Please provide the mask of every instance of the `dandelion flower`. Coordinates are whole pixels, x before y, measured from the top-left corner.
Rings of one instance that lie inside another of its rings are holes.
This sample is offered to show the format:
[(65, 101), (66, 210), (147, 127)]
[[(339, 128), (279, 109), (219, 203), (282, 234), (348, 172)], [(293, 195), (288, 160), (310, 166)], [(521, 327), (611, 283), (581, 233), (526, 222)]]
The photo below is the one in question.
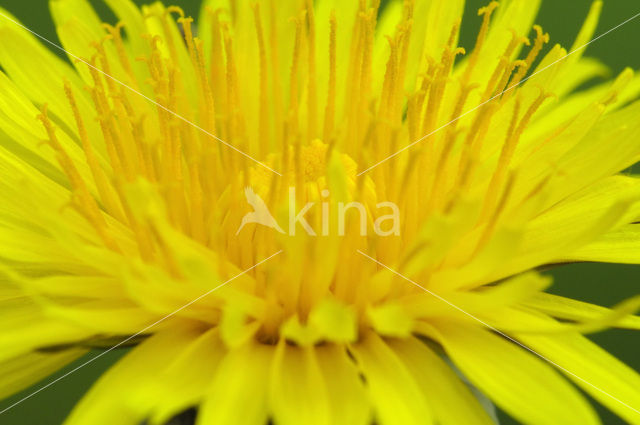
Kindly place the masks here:
[(627, 68), (614, 81), (576, 90), (605, 71), (603, 65), (582, 55), (597, 23), (602, 2), (595, 1), (569, 55), (560, 45), (544, 50), (550, 38), (534, 21), (540, 1), (493, 1), (479, 11), (480, 27), (475, 45), (468, 53), (457, 45), (464, 0), (355, 1), (313, 0), (209, 0), (196, 24), (178, 8), (155, 3), (140, 10), (128, 0), (106, 0), (120, 22), (115, 26), (102, 24), (86, 0), (50, 0), (53, 19), (70, 61), (61, 60), (5, 11), (0, 22), (0, 312), (0, 395), (7, 396), (41, 379), (96, 347), (110, 347), (123, 341), (136, 346), (99, 379), (67, 419), (66, 425), (163, 423), (195, 406), (198, 424), (486, 424), (494, 423), (484, 397), (525, 424), (597, 424), (600, 420), (577, 386), (630, 423), (640, 424), (640, 376), (582, 335), (609, 326), (640, 329), (636, 298), (609, 309), (545, 293), (551, 281), (536, 268), (575, 260), (640, 264), (640, 180), (622, 172), (639, 159), (640, 80)]

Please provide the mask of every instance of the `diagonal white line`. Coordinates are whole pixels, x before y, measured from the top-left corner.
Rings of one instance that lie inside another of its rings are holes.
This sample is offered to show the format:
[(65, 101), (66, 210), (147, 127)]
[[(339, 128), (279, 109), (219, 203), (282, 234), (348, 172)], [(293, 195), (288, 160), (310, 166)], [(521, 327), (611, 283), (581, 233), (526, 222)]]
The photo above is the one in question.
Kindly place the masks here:
[(570, 371), (529, 347), (471, 314), (437, 294), (398, 272), (358, 249), (357, 252), (374, 262), (400, 277), (429, 294), (469, 317), (478, 322), (487, 328), (500, 335), (521, 347), (562, 371), (596, 390), (622, 405), (635, 412), (640, 414), (640, 410), (633, 407)]
[(187, 119), (181, 115), (166, 107), (156, 101), (133, 88), (120, 80), (107, 73), (88, 62), (65, 49), (61, 46), (51, 41), (37, 33), (3, 13), (0, 11), (0, 16), (27, 31), (48, 44), (64, 52), (78, 61), (93, 69), (132, 92), (140, 96), (148, 101), (158, 107), (198, 130), (214, 139), (233, 150), (279, 176), (282, 176), (282, 174), (260, 161), (229, 143), (208, 131)]
[(445, 128), (477, 110), (486, 104), (519, 86), (535, 76), (541, 73), (570, 56), (586, 48), (587, 46), (639, 17), (640, 13), (637, 13), (614, 27), (599, 35), (583, 45), (576, 48), (564, 56), (523, 79), (518, 83), (511, 86), (487, 100), (450, 121), (418, 139), (401, 149), (397, 151), (357, 174), (358, 177), (364, 174), (412, 147)]
[(237, 274), (228, 280), (222, 283), (193, 300), (153, 323), (140, 331), (108, 349), (95, 356), (68, 372), (43, 386), (9, 406), (0, 412), (1, 415), (13, 408), (60, 381), (103, 356), (116, 349), (168, 319), (172, 317), (181, 311), (202, 299), (241, 276), (245, 274), (284, 251), (281, 250), (262, 260), (251, 267)]

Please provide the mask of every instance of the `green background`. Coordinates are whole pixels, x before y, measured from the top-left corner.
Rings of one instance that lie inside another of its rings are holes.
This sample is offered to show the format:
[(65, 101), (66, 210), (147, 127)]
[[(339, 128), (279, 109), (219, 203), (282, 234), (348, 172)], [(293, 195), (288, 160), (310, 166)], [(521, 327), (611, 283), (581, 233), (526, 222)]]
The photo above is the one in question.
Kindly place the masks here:
[[(124, 354), (123, 350), (114, 350), (11, 409), (0, 417), (0, 424), (23, 425), (60, 425), (73, 406), (96, 378), (115, 361)], [(629, 296), (639, 293), (640, 267), (632, 266), (589, 264), (576, 264), (557, 268), (550, 272), (556, 280), (551, 292), (606, 306), (611, 306)], [(640, 49), (637, 44), (640, 39), (640, 17), (590, 45), (586, 55), (598, 58), (609, 66), (614, 74), (628, 66), (640, 70)], [(543, 0), (543, 5), (537, 21), (551, 36), (551, 45), (558, 42), (569, 49), (587, 13), (592, 0)], [(27, 26), (47, 39), (58, 42), (48, 11), (47, 0), (0, 0), (0, 5), (15, 15)], [(634, 368), (640, 371), (640, 334), (632, 331), (613, 330), (591, 335), (592, 339)], [(633, 0), (606, 0), (597, 34), (601, 34), (640, 12), (640, 2)], [(488, 1), (468, 0), (461, 35), (461, 45), (472, 48), (479, 21), (475, 11)], [(0, 403), (0, 411), (59, 376), (86, 361), (88, 357), (49, 378), (33, 388)], [(184, 0), (171, 3), (181, 6), (187, 14), (197, 16), (200, 0)], [(598, 406), (604, 425), (624, 424), (621, 420)], [(113, 22), (113, 17), (100, 1), (92, 1), (106, 21)], [(501, 424), (515, 424), (512, 420), (502, 415)], [(138, 5), (150, 2), (137, 0)]]

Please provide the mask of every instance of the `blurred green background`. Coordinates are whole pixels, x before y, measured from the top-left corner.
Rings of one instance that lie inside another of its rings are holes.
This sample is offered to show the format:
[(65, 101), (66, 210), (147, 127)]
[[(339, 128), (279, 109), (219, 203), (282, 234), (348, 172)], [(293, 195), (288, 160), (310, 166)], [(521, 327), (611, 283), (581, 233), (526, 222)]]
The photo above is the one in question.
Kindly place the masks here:
[[(96, 378), (123, 354), (125, 350), (114, 350), (11, 409), (0, 417), (0, 424), (21, 425), (60, 425), (72, 407), (88, 389)], [(556, 279), (551, 292), (606, 306), (614, 305), (629, 296), (639, 293), (640, 267), (634, 266), (588, 264), (575, 264), (554, 269), (550, 272)], [(590, 45), (586, 55), (598, 58), (610, 67), (614, 76), (627, 66), (640, 70), (640, 49), (637, 44), (640, 39), (640, 17)], [(551, 45), (558, 42), (569, 49), (591, 4), (591, 0), (543, 0), (543, 5), (537, 21), (551, 36)], [(14, 14), (27, 26), (47, 39), (58, 42), (48, 11), (48, 0), (0, 0), (0, 5)], [(640, 332), (613, 330), (591, 335), (592, 339), (625, 362), (640, 371)], [(603, 33), (640, 12), (640, 2), (635, 0), (605, 0), (603, 14), (596, 34)], [(468, 0), (461, 35), (461, 45), (468, 48), (473, 46), (479, 22), (475, 12), (480, 7), (486, 4), (488, 0)], [(16, 402), (52, 380), (86, 361), (88, 357), (83, 359), (33, 388), (0, 403), (0, 411)], [(169, 2), (183, 8), (188, 15), (197, 16), (201, 0), (183, 0)], [(598, 406), (603, 423), (607, 425), (623, 424), (624, 422)], [(93, 4), (107, 22), (114, 22), (114, 17), (101, 1), (92, 0)], [(516, 424), (509, 418), (501, 414), (501, 424)], [(149, 3), (149, 0), (135, 0), (139, 4)], [(90, 356), (100, 354), (94, 351)]]

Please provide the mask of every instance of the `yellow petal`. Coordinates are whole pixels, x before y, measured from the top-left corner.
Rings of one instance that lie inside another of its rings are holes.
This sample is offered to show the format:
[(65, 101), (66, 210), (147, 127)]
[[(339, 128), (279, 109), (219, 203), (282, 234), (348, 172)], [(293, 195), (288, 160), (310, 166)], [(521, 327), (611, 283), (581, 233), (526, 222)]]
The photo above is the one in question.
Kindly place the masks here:
[[(489, 310), (476, 314), (480, 319), (505, 332), (515, 333), (550, 334), (562, 334), (579, 332), (584, 333), (595, 332), (614, 327), (625, 327), (634, 329), (638, 328), (638, 321), (632, 314), (640, 309), (640, 297), (633, 297), (610, 309), (587, 304), (590, 308), (578, 307), (574, 306), (568, 313), (561, 310), (559, 314), (549, 314), (543, 309), (531, 308), (529, 303), (525, 303), (521, 306), (504, 308), (496, 310)], [(552, 319), (552, 317), (561, 318), (566, 315), (578, 317), (575, 322), (560, 322)]]
[(215, 377), (211, 383), (203, 404), (201, 405), (197, 421), (197, 425), (225, 425), (229, 424), (252, 425), (267, 423), (267, 395), (269, 380), (269, 373), (274, 353), (274, 347), (261, 344), (252, 341), (227, 353), (220, 363)]
[(137, 5), (130, 0), (105, 0), (105, 2), (112, 10), (117, 17), (125, 25), (125, 30), (129, 36), (126, 41), (131, 45), (133, 54), (131, 56), (135, 58), (148, 52), (148, 45), (142, 36), (146, 31), (143, 17)]
[[(95, 110), (87, 92), (83, 90), (84, 84), (76, 72), (66, 63), (57, 56), (26, 30), (2, 18), (0, 22), (0, 64), (6, 72), (26, 96), (36, 104), (40, 105), (47, 104), (51, 113), (62, 120), (70, 128), (75, 128), (75, 122), (64, 91), (64, 81), (68, 80), (76, 95), (79, 109), (89, 134), (93, 135), (100, 134), (94, 114)], [(1, 12), (17, 22), (16, 18), (1, 8)], [(42, 78), (41, 69), (47, 69), (47, 78)], [(98, 148), (102, 145), (97, 143)]]
[(101, 294), (101, 299), (125, 299), (126, 295), (118, 279), (114, 277), (98, 276), (58, 275), (60, 276), (49, 276), (28, 281), (27, 285), (28, 289), (34, 291), (39, 294), (49, 296), (62, 296), (82, 298), (92, 298), (96, 293)]
[[(514, 159), (517, 163), (526, 162), (527, 166), (542, 168), (545, 160), (550, 161), (561, 156), (578, 143), (599, 120), (606, 110), (605, 106), (594, 100), (585, 108), (580, 106), (580, 113), (576, 113), (576, 106), (569, 108), (564, 112), (562, 107), (558, 107), (544, 115), (529, 128), (527, 132), (523, 135), (524, 139), (520, 149), (514, 154)], [(566, 122), (560, 132), (556, 128), (556, 122)], [(526, 196), (525, 192), (521, 193), (520, 197)], [(571, 114), (566, 117), (562, 114)]]
[(636, 264), (640, 263), (640, 225), (634, 224), (629, 224), (613, 231), (607, 233), (596, 240), (586, 245), (567, 255), (567, 259), (578, 261), (592, 261), (618, 263), (632, 264)]
[(414, 3), (414, 7), (411, 40), (409, 48), (405, 90), (410, 92), (415, 89), (418, 72), (426, 70), (426, 57), (439, 61), (450, 36), (453, 27), (463, 14), (464, 8), (464, 1), (459, 0), (441, 1), (419, 0)]
[(491, 277), (497, 279), (546, 263), (563, 261), (569, 253), (597, 238), (616, 226), (631, 221), (636, 214), (638, 194), (640, 190), (639, 179), (620, 176), (614, 176), (603, 179), (581, 191), (575, 193), (533, 220), (528, 225), (517, 255), (511, 255), (512, 260), (504, 263), (498, 272)]
[(316, 306), (309, 315), (309, 324), (318, 330), (319, 335), (323, 338), (336, 342), (350, 343), (356, 340), (357, 336), (357, 319), (354, 311), (347, 306), (334, 300), (325, 299)]
[(494, 423), (477, 399), (451, 368), (435, 353), (424, 343), (415, 338), (392, 340), (389, 345), (412, 373), (433, 410), (438, 423), (445, 425), (453, 425), (466, 424), (471, 425), (482, 424), (489, 425)]
[[(562, 319), (580, 322), (587, 322), (591, 320), (601, 320), (602, 318), (611, 317), (612, 310), (607, 308), (592, 304), (551, 294), (544, 293), (540, 293), (525, 302), (526, 306), (531, 307), (557, 318)], [(618, 320), (607, 323), (611, 326), (633, 329), (640, 329), (640, 317), (627, 315), (624, 317), (618, 318)]]
[(68, 20), (75, 17), (86, 24), (88, 30), (91, 31), (92, 38), (96, 41), (100, 39), (105, 34), (101, 26), (102, 22), (88, 0), (50, 0), (50, 7), (52, 16), (57, 25), (62, 25)]
[[(405, 314), (415, 318), (446, 317), (454, 317), (467, 321), (471, 318), (460, 310), (478, 316), (487, 317), (486, 314), (495, 312), (498, 316), (504, 314), (504, 308), (526, 301), (536, 294), (548, 287), (551, 283), (551, 278), (531, 271), (506, 280), (502, 283), (487, 287), (483, 287), (476, 291), (456, 291), (433, 294), (428, 293), (412, 294), (402, 298), (402, 304)], [(437, 298), (434, 294), (438, 295), (441, 299)], [(454, 308), (453, 304), (460, 309)]]
[[(0, 130), (11, 137), (2, 143), (2, 147), (15, 154), (16, 160), (29, 164), (44, 175), (62, 185), (67, 185), (67, 177), (63, 175), (53, 149), (49, 146), (44, 146), (41, 141), (49, 139), (44, 127), (37, 117), (40, 112), (25, 95), (21, 89), (4, 74), (0, 71), (0, 90), (3, 94), (0, 104)], [(89, 169), (87, 168), (84, 154), (72, 138), (64, 131), (59, 128), (55, 135), (65, 151), (73, 161), (80, 173), (84, 176), (90, 176)], [(92, 187), (92, 179), (87, 179), (88, 186)]]
[[(627, 68), (620, 73), (615, 81), (602, 84), (592, 89), (578, 92), (559, 102), (546, 103), (547, 107), (543, 113), (539, 113), (536, 120), (528, 129), (523, 138), (522, 148), (515, 155), (524, 166), (526, 161), (526, 176), (534, 175), (545, 176), (548, 172), (549, 164), (556, 164), (557, 160), (579, 145), (585, 136), (602, 124), (601, 119), (608, 120), (605, 115), (616, 110), (635, 99), (640, 88), (640, 79), (631, 69)], [(522, 196), (539, 181), (528, 181), (526, 177), (523, 181), (517, 182), (517, 185), (528, 184), (529, 189), (522, 189)], [(559, 129), (557, 123), (564, 123)]]
[(354, 311), (343, 304), (331, 299), (325, 299), (315, 306), (309, 315), (307, 323), (302, 324), (298, 316), (293, 316), (289, 319), (281, 326), (280, 331), (282, 337), (299, 345), (306, 346), (314, 345), (321, 341), (329, 341), (333, 343), (347, 343), (354, 342), (357, 338), (357, 319)]
[(559, 337), (554, 337), (527, 335), (522, 334), (517, 336), (520, 341), (546, 357), (563, 369), (567, 376), (588, 393), (631, 424), (640, 424), (640, 376), (636, 372), (584, 337), (578, 334), (570, 334)]
[(452, 360), (470, 381), (499, 406), (515, 418), (527, 424), (599, 424), (597, 416), (586, 400), (564, 379), (542, 360), (520, 347), (476, 326), (464, 326), (437, 321), (434, 337), (441, 343)]
[[(640, 124), (633, 120), (640, 110), (640, 102), (636, 102), (622, 109), (608, 114), (586, 134), (584, 138), (570, 150), (554, 162), (554, 168), (561, 171), (554, 179), (554, 186), (559, 190), (547, 202), (557, 202), (559, 197), (569, 195), (589, 186), (595, 182), (620, 171), (635, 163), (640, 151), (640, 147), (634, 142), (640, 133)], [(610, 143), (613, 139), (617, 143)]]
[[(99, 43), (106, 35), (99, 18), (88, 1), (84, 0), (51, 0), (50, 4), (51, 14), (56, 26), (57, 32), (71, 62), (87, 84), (91, 84), (92, 80), (86, 64), (78, 62), (78, 58), (88, 61), (96, 54), (96, 50), (92, 47), (92, 43)], [(110, 74), (117, 70), (121, 71), (117, 63), (109, 64), (115, 67)], [(122, 78), (122, 73), (118, 71), (117, 76)]]
[(371, 307), (367, 310), (367, 315), (377, 333), (381, 335), (393, 337), (405, 338), (410, 336), (414, 326), (413, 319), (402, 305), (397, 303), (386, 303), (379, 306)]
[(249, 321), (247, 315), (239, 305), (229, 304), (224, 308), (219, 326), (221, 334), (221, 338), (228, 347), (235, 347), (246, 344), (247, 341), (253, 337), (260, 327), (261, 323), (257, 321)]
[(164, 424), (177, 414), (204, 401), (206, 395), (216, 372), (219, 363), (226, 351), (215, 328), (203, 334), (190, 344), (178, 355), (169, 361), (165, 368), (158, 370), (154, 379), (145, 381), (138, 391), (138, 397), (156, 400), (156, 407), (151, 417), (152, 424)]
[(5, 300), (0, 307), (0, 361), (8, 360), (15, 357), (38, 349), (62, 345), (91, 337), (95, 334), (92, 330), (44, 315), (41, 308), (30, 300), (23, 298), (16, 298), (11, 300)]
[(560, 78), (556, 80), (557, 84), (555, 85), (556, 89), (552, 92), (558, 96), (562, 96), (566, 93), (571, 93), (583, 84), (592, 80), (597, 77), (601, 79), (605, 77), (609, 77), (610, 71), (608, 67), (605, 64), (598, 60), (593, 58), (582, 58), (571, 67), (571, 78)]
[(0, 398), (4, 398), (16, 393), (26, 388), (44, 378), (83, 355), (87, 351), (82, 349), (71, 349), (58, 352), (48, 353), (43, 353), (35, 352), (22, 355), (0, 363)]
[(327, 391), (332, 414), (331, 419), (332, 425), (367, 425), (371, 423), (371, 407), (362, 381), (353, 360), (349, 357), (344, 347), (333, 344), (326, 345), (315, 348), (319, 365)]
[(75, 303), (71, 306), (66, 306), (41, 298), (37, 300), (42, 304), (43, 311), (53, 317), (57, 317), (70, 324), (74, 324), (92, 329), (95, 333), (99, 333), (127, 335), (136, 333), (159, 320), (161, 316), (142, 309), (129, 301), (101, 299)]
[[(496, 57), (503, 55), (512, 37), (511, 28), (515, 31), (518, 36), (527, 36), (540, 7), (541, 1), (537, 0), (526, 2), (515, 0), (501, 2), (493, 17), (489, 32), (481, 50), (478, 53), (478, 62), (471, 76), (471, 80), (481, 83), (482, 87), (486, 85), (492, 74), (496, 63)], [(479, 102), (473, 94), (474, 101), (470, 103), (475, 107)], [(464, 67), (457, 68), (457, 72), (464, 72)], [(513, 56), (517, 56), (520, 49), (516, 49)]]
[(373, 332), (369, 332), (361, 337), (361, 341), (353, 345), (351, 349), (366, 380), (368, 390), (375, 413), (376, 421), (383, 425), (433, 424), (433, 415), (428, 406), (411, 370), (406, 367), (396, 353), (391, 350), (388, 344)]
[(273, 412), (275, 422), (282, 425), (295, 425), (300, 424), (331, 425), (331, 412), (329, 408), (329, 397), (319, 365), (317, 355), (313, 347), (297, 347), (291, 346), (282, 341), (277, 347), (271, 377), (270, 400), (270, 407)]
[(603, 2), (600, 0), (595, 0), (592, 4), (587, 17), (584, 22), (582, 27), (574, 43), (569, 51), (574, 53), (568, 57), (566, 63), (563, 67), (563, 74), (556, 80), (556, 84), (549, 89), (560, 96), (572, 89), (572, 83), (570, 82), (577, 73), (578, 64), (580, 64), (582, 57), (586, 50), (584, 47), (591, 41), (600, 18)]
[(200, 332), (195, 330), (184, 328), (178, 328), (153, 335), (130, 352), (98, 380), (91, 389), (75, 407), (64, 425), (79, 425), (109, 423), (117, 423), (123, 425), (138, 425), (146, 419), (150, 411), (157, 406), (158, 401), (150, 397), (140, 397), (138, 390), (143, 383), (154, 379), (158, 373), (169, 362), (185, 350), (191, 342), (197, 338)]
[(344, 2), (340, 0), (317, 0), (314, 5), (317, 28), (316, 32), (317, 42), (316, 52), (317, 56), (318, 89), (320, 105), (325, 105), (328, 91), (328, 79), (330, 66), (328, 53), (330, 48), (330, 34), (329, 25), (331, 14), (335, 12), (336, 24), (336, 71), (337, 75), (336, 86), (336, 91), (338, 95), (335, 99), (337, 111), (342, 111), (348, 101), (344, 95), (350, 82), (348, 67), (350, 57), (354, 25), (358, 8), (358, 1)]

